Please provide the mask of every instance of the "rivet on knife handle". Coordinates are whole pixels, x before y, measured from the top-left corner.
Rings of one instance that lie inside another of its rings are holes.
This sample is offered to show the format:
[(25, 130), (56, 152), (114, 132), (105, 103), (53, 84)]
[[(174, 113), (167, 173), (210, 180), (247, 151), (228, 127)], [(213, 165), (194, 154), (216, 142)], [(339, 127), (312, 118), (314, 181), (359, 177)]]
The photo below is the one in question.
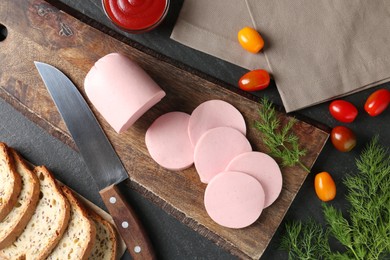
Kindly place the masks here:
[(113, 218), (118, 230), (126, 245), (133, 259), (155, 259), (155, 255), (152, 247), (148, 237), (134, 211), (126, 201), (121, 193), (119, 189), (116, 185), (111, 185), (100, 191), (100, 194), (109, 212)]

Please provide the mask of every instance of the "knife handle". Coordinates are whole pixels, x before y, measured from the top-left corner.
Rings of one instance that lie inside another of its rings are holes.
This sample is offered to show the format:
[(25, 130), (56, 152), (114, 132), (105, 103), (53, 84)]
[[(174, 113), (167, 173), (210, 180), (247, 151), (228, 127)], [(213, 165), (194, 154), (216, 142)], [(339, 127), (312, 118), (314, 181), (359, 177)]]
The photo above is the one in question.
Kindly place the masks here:
[(118, 232), (124, 241), (128, 249), (132, 259), (155, 259), (155, 254), (150, 241), (142, 225), (135, 212), (126, 201), (119, 188), (117, 185), (111, 185), (100, 191), (100, 194), (117, 227)]

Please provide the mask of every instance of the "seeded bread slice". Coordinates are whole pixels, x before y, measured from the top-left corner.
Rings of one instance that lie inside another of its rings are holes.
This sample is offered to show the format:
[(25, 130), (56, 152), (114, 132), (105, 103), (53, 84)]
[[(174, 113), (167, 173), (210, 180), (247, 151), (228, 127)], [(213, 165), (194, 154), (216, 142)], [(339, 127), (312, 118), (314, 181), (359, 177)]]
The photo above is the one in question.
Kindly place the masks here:
[(47, 259), (53, 260), (72, 259), (88, 259), (89, 254), (90, 255), (94, 245), (96, 237), (96, 230), (95, 223), (90, 219), (86, 210), (68, 187), (62, 185), (62, 189), (70, 204), (71, 208), (71, 214), (69, 223), (68, 227), (63, 236), (57, 245)]
[(21, 190), (21, 179), (20, 175), (16, 172), (12, 156), (9, 153), (7, 145), (3, 143), (0, 143), (0, 221), (2, 221), (11, 211), (14, 207), (16, 203)]
[(89, 214), (96, 226), (96, 239), (95, 244), (92, 250), (92, 252), (88, 259), (93, 260), (97, 259), (106, 260), (115, 260), (117, 256), (117, 246), (118, 248), (116, 233), (112, 224), (103, 218), (91, 209), (89, 210)]
[(40, 184), (40, 198), (34, 213), (31, 219), (22, 233), (12, 245), (4, 249), (0, 250), (0, 259), (45, 259), (57, 244), (66, 230), (70, 215), (70, 207), (68, 202), (55, 180), (47, 168), (43, 166), (34, 167), (34, 172), (38, 177)]
[(16, 239), (22, 232), (28, 223), (32, 216), (34, 212), (39, 199), (39, 181), (37, 177), (30, 169), (25, 162), (18, 153), (11, 148), (9, 150), (15, 162), (16, 170), (21, 177), (22, 183), (22, 188), (17, 202), (15, 206), (10, 213), (6, 216), (4, 220), (0, 222), (0, 250), (12, 244)]

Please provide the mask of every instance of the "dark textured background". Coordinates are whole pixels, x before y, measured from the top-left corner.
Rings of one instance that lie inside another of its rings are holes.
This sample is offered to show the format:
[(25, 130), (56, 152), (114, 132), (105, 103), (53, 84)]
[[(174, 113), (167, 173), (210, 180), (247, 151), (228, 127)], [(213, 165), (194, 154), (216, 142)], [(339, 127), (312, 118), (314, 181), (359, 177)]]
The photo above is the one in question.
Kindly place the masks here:
[[(376, 87), (344, 98), (357, 106), (359, 110), (359, 115), (354, 123), (348, 124), (339, 123), (330, 116), (328, 110), (328, 102), (296, 112), (331, 127), (338, 125), (346, 125), (356, 132), (358, 139), (358, 144), (355, 149), (348, 153), (342, 153), (335, 150), (329, 140), (288, 212), (284, 221), (273, 238), (262, 259), (287, 259), (287, 254), (278, 250), (279, 240), (283, 231), (285, 222), (289, 220), (313, 218), (322, 223), (321, 203), (317, 198), (314, 191), (313, 184), (315, 173), (322, 171), (327, 171), (331, 173), (337, 185), (338, 191), (337, 197), (331, 203), (345, 210), (349, 207), (344, 198), (345, 192), (342, 180), (346, 173), (356, 172), (355, 159), (372, 136), (379, 134), (381, 143), (388, 148), (390, 144), (389, 128), (390, 124), (390, 109), (378, 117), (374, 118), (370, 117), (364, 112), (363, 107), (366, 98), (375, 90), (382, 87), (390, 89), (390, 83)], [(54, 171), (58, 178), (83, 195), (97, 204), (103, 206), (96, 189), (92, 184), (92, 179), (85, 175), (86, 169), (79, 155), (68, 147), (25, 118), (0, 98), (0, 140), (18, 149), (28, 160), (37, 165), (44, 164)], [(102, 9), (100, 0), (60, 0), (65, 4), (119, 33), (145, 46), (174, 59), (186, 65), (233, 85), (237, 85), (238, 80), (245, 70), (236, 66), (189, 48), (173, 41), (169, 37), (180, 10), (183, 0), (171, 1), (170, 11), (162, 24), (154, 31), (139, 35), (130, 35), (117, 30), (106, 18)], [(135, 192), (129, 191), (127, 195), (129, 202), (133, 204), (144, 222), (157, 252), (159, 259), (233, 259), (235, 258), (161, 210)], [(269, 97), (275, 104), (282, 105), (281, 100), (273, 82), (270, 87), (256, 95)], [(124, 259), (130, 258), (127, 254)]]

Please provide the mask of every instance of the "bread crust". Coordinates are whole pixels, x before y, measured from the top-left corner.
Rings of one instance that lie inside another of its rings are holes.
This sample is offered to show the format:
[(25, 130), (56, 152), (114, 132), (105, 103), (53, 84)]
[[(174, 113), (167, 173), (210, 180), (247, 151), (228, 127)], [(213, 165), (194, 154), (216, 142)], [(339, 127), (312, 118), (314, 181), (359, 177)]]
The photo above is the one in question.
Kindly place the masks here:
[[(15, 214), (12, 210), (0, 225), (0, 250), (12, 244), (20, 234), (21, 234), (33, 215), (36, 207), (39, 200), (39, 196), (40, 188), (39, 181), (36, 175), (32, 172), (30, 168), (27, 164), (23, 159), (14, 149), (10, 148), (9, 150), (15, 162), (16, 170), (22, 178), (22, 186), (26, 184), (25, 182), (28, 182), (29, 190), (25, 190), (23, 195), (26, 196), (28, 201), (14, 208)], [(15, 221), (11, 226), (7, 226), (8, 230), (4, 230), (2, 223), (5, 223), (7, 221)], [(18, 204), (22, 198), (21, 198), (23, 190), (28, 188), (22, 187), (22, 190), (18, 199)], [(6, 218), (11, 217), (17, 217), (11, 220)]]
[[(40, 198), (35, 211), (31, 219), (22, 233), (12, 245), (4, 249), (0, 250), (0, 259), (18, 259), (21, 257), (25, 259), (43, 260), (48, 256), (61, 238), (67, 227), (70, 216), (70, 207), (68, 202), (61, 189), (52, 175), (45, 166), (39, 166), (34, 168), (34, 172), (37, 176), (41, 186)], [(52, 225), (44, 224), (40, 226), (38, 225), (42, 223), (52, 223)], [(47, 239), (43, 240), (41, 236), (45, 236)]]
[[(109, 260), (115, 260), (117, 259), (118, 249), (118, 241), (117, 237), (116, 232), (112, 224), (102, 217), (92, 209), (88, 207), (88, 212), (92, 220), (98, 224), (102, 225), (107, 233), (107, 238), (113, 245), (110, 251), (106, 252), (104, 256), (98, 254), (95, 250), (101, 249), (101, 244), (105, 245), (104, 241), (99, 241), (98, 237), (99, 239), (98, 233), (96, 236), (97, 238), (95, 242), (96, 243), (90, 256), (88, 259), (92, 260), (96, 259), (97, 255), (98, 255), (100, 259)], [(98, 227), (97, 229), (97, 234), (98, 232)]]
[[(69, 225), (71, 217), (71, 207), (77, 208), (77, 214), (81, 213), (83, 221), (81, 227), (89, 226), (82, 235), (81, 240), (87, 240), (86, 244), (80, 243), (84, 250), (75, 257), (79, 259), (106, 259), (115, 260), (118, 256), (118, 238), (115, 229), (111, 223), (99, 215), (95, 210), (83, 204), (81, 199), (65, 185), (59, 185), (49, 170), (44, 165), (33, 168), (13, 149), (0, 142), (0, 158), (5, 168), (19, 176), (20, 182), (16, 205), (11, 208), (11, 213), (6, 216), (5, 221), (10, 221), (3, 227), (10, 230), (1, 233), (2, 224), (0, 220), (0, 260), (27, 259), (45, 259), (51, 254), (63, 237)], [(29, 182), (29, 187), (25, 186), (24, 182)], [(41, 223), (51, 223), (50, 225)]]
[(0, 142), (0, 177), (0, 222), (4, 219), (14, 207), (17, 201), (18, 197), (20, 193), (22, 184), (20, 175), (16, 171), (14, 162), (12, 156), (10, 156), (9, 150), (6, 144)]
[(50, 242), (41, 252), (38, 256), (37, 259), (46, 259), (47, 257), (54, 248), (58, 243), (65, 231), (69, 222), (70, 216), (70, 207), (69, 203), (63, 193), (62, 190), (56, 181), (54, 177), (50, 171), (44, 166), (38, 166), (34, 168), (34, 172), (36, 173), (37, 177), (39, 173), (43, 173), (49, 176), (53, 186), (56, 188), (57, 192), (63, 196), (63, 201), (64, 215), (61, 219), (61, 224), (59, 228), (56, 232), (57, 236), (52, 237), (51, 241)]
[[(71, 190), (71, 189), (64, 185), (60, 185), (64, 194), (69, 202), (71, 207), (71, 212), (75, 212), (75, 214), (80, 214), (85, 226), (76, 228), (84, 228), (88, 230), (83, 230), (82, 237), (77, 237), (81, 243), (87, 242), (81, 246), (82, 250), (80, 252), (76, 252), (80, 249), (75, 249), (71, 246), (69, 246), (73, 252), (67, 256), (69, 260), (77, 258), (82, 260), (87, 259), (91, 252), (95, 242), (96, 236), (96, 229), (95, 224), (90, 218), (87, 211), (84, 206), (76, 196)], [(67, 234), (72, 235), (72, 233), (69, 234), (69, 232), (74, 232), (74, 228), (72, 231), (69, 230), (73, 225), (72, 220), (77, 221), (81, 219), (73, 219), (72, 215), (69, 223), (68, 228), (65, 232), (62, 238), (59, 242), (57, 246), (59, 246), (69, 240), (63, 240)], [(58, 259), (58, 253), (65, 253), (59, 251), (63, 250), (67, 250), (68, 246), (63, 248), (54, 248), (52, 253), (58, 250), (56, 256), (50, 254), (47, 259)]]

